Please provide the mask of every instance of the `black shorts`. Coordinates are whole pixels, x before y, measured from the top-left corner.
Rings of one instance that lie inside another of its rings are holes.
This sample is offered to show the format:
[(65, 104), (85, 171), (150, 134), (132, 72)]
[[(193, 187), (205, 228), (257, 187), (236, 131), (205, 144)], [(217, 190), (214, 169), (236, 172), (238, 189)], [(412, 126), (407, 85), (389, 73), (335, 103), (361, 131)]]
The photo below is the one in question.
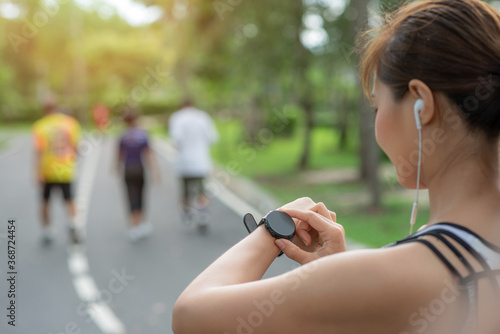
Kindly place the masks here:
[(125, 183), (126, 185), (130, 211), (142, 210), (143, 206), (143, 200), (144, 178), (144, 170), (142, 166), (132, 166), (130, 167), (126, 167), (124, 171), (125, 173)]
[(71, 188), (71, 183), (53, 183), (49, 182), (42, 185), (42, 197), (44, 201), (48, 201), (50, 198), (52, 188), (56, 187), (61, 189), (63, 196), (66, 201), (73, 199)]
[(186, 199), (190, 197), (190, 190), (192, 189), (196, 191), (198, 195), (203, 195), (205, 194), (204, 183), (203, 185), (204, 178), (202, 177), (184, 177), (182, 178), (183, 184), (183, 194)]

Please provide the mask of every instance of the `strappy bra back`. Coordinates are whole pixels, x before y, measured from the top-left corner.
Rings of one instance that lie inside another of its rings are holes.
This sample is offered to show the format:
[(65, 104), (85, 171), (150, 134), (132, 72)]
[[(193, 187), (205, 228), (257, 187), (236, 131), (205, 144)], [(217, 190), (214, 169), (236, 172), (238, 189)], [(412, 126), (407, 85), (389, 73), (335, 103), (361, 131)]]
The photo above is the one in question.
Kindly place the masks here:
[(479, 291), (479, 282), (483, 280), (488, 280), (500, 301), (500, 247), (494, 245), (472, 231), (462, 226), (451, 223), (438, 223), (387, 246), (390, 247), (413, 242), (421, 243), (430, 249), (446, 266), (454, 275), (458, 280), (459, 284), (466, 292), (468, 308), (468, 314), (465, 321), (468, 327), (474, 327), (478, 318), (477, 312)]

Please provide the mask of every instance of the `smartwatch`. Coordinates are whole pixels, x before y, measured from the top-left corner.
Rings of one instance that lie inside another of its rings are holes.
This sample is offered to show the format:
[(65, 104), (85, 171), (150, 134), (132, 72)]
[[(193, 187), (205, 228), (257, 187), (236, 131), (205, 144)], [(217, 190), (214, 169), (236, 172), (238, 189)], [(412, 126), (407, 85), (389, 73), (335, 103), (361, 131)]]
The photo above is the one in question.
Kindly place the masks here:
[[(245, 226), (249, 233), (253, 232), (259, 225), (264, 225), (267, 230), (274, 238), (279, 239), (283, 239), (292, 240), (295, 235), (296, 228), (293, 219), (286, 213), (282, 211), (277, 210), (273, 210), (268, 213), (265, 217), (261, 219), (259, 223), (257, 224), (252, 214), (248, 213), (244, 216), (243, 221)], [(277, 256), (280, 256), (284, 253), (282, 252)]]

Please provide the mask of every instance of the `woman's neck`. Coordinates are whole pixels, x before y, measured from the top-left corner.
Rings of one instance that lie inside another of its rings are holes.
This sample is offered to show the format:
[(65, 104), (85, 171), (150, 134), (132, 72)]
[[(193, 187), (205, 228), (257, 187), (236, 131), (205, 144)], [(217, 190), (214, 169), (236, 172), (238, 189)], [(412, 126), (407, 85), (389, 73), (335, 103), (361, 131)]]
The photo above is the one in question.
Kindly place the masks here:
[(470, 228), (483, 235), (489, 235), (494, 230), (500, 230), (500, 182), (498, 160), (498, 150), (487, 150), (492, 153), (479, 156), (472, 156), (451, 162), (427, 182), (429, 193), (431, 210), (428, 225), (443, 222), (453, 222)]

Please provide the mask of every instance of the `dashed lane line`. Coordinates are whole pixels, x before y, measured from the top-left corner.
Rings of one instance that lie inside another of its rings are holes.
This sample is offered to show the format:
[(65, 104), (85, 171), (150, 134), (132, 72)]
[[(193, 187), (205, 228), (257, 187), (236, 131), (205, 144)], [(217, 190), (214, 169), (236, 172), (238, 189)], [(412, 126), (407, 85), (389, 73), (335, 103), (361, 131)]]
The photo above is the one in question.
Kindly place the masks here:
[[(68, 265), (69, 271), (72, 275), (73, 285), (79, 298), (86, 304), (89, 311), (89, 315), (101, 332), (105, 334), (126, 334), (125, 327), (107, 304), (102, 302), (99, 290), (89, 270), (88, 259), (84, 248), (76, 246), (72, 246), (68, 252)], [(96, 145), (93, 152), (85, 157), (83, 161), (82, 172), (77, 186), (76, 203), (77, 213), (75, 223), (78, 229), (85, 235), (88, 212), (88, 206), (91, 196), (92, 187), (97, 169), (101, 147), (100, 145)]]

